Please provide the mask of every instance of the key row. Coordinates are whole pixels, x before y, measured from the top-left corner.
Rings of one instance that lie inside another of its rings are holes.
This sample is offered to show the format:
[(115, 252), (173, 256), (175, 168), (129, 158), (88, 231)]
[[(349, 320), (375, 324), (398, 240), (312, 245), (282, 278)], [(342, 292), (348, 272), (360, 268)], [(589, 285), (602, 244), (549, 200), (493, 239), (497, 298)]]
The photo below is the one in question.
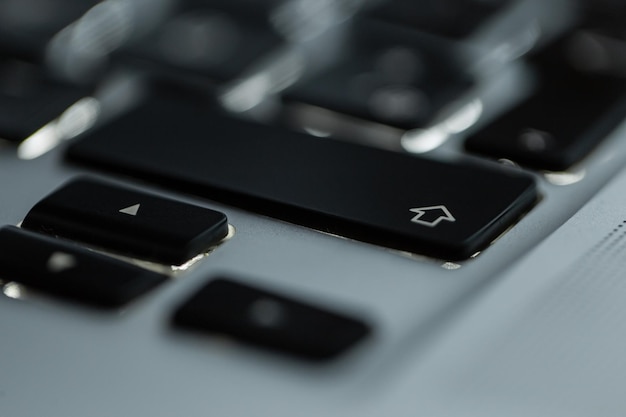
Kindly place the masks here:
[[(255, 20), (260, 15), (264, 16), (282, 2), (247, 2), (243, 8), (235, 2), (209, 1), (181, 1), (160, 29), (108, 56), (112, 70), (141, 71), (149, 77), (162, 77), (175, 84), (198, 82), (231, 111), (241, 111), (280, 89), (282, 114), (278, 119), (290, 128), (316, 130), (315, 114), (307, 112), (293, 118), (295, 109), (305, 108), (320, 109), (361, 126), (366, 122), (393, 128), (395, 144), (399, 149), (402, 132), (413, 129), (429, 129), (456, 103), (464, 100), (488, 81), (472, 71), (473, 65), (459, 45), (446, 39), (424, 35), (422, 22), (435, 22), (430, 14), (452, 19), (452, 28), (475, 20), (468, 15), (452, 17), (441, 7), (434, 4), (415, 10), (404, 0), (380, 2), (363, 9), (334, 44), (342, 45), (336, 52), (326, 47), (324, 60), (317, 54), (287, 70), (291, 60), (278, 61), (285, 71), (263, 77), (263, 83), (254, 83), (255, 68), (271, 53), (280, 58), (289, 41), (267, 20)], [(585, 14), (555, 40), (550, 39), (530, 51), (523, 60), (536, 81), (527, 98), (471, 132), (464, 144), (467, 151), (497, 159), (506, 159), (540, 170), (567, 170), (584, 159), (626, 116), (626, 84), (618, 51), (626, 46), (620, 27), (612, 22), (610, 13), (600, 13), (590, 4), (585, 4)], [(59, 116), (81, 98), (92, 95), (99, 84), (93, 78), (76, 85), (60, 79), (42, 65), (44, 52), (32, 52), (29, 45), (44, 34), (26, 40), (20, 51), (6, 46), (15, 34), (0, 32), (0, 138), (19, 143)], [(488, 6), (472, 0), (462, 0), (452, 10), (475, 10), (477, 22), (509, 6), (510, 1), (491, 2)], [(356, 130), (348, 130), (348, 140), (385, 146), (384, 138), (369, 140)], [(90, 6), (77, 4), (68, 9), (77, 11), (59, 17), (80, 16)], [(317, 126), (321, 134), (343, 134)], [(311, 74), (299, 73), (302, 68), (314, 68)], [(208, 87), (211, 82), (220, 87), (216, 90)]]
[[(255, 212), (323, 231), (399, 250), (450, 260), (465, 259), (485, 248), (536, 202), (538, 195), (533, 178), (512, 169), (465, 163), (445, 163), (333, 141), (322, 142), (296, 133), (284, 135), (284, 131), (221, 117), (208, 117), (185, 102), (178, 103), (153, 101), (78, 142), (70, 148), (68, 156), (75, 161), (134, 175)], [(41, 200), (28, 212), (21, 225), (24, 229), (80, 242), (101, 250), (167, 265), (181, 265), (218, 245), (229, 233), (228, 221), (224, 213), (87, 177), (79, 177), (67, 183)], [(200, 127), (208, 122), (213, 126), (215, 137), (205, 138)], [(178, 130), (175, 147), (169, 131)], [(143, 135), (132, 133), (138, 129)]]

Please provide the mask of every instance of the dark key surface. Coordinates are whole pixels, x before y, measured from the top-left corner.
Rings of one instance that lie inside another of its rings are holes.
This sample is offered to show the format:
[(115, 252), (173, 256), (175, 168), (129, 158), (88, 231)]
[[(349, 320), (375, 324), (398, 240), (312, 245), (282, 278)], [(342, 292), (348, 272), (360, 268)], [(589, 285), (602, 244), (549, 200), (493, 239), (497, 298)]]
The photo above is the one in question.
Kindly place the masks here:
[(225, 81), (235, 79), (258, 60), (266, 54), (282, 45), (282, 39), (271, 27), (268, 17), (264, 19), (268, 12), (268, 6), (262, 2), (210, 2), (199, 0), (181, 2), (175, 14), (162, 24), (159, 29), (118, 55), (119, 59), (128, 64), (137, 65), (164, 75), (177, 76), (187, 76), (193, 74), (219, 81)]
[[(527, 99), (469, 138), (466, 143), (466, 149), (497, 158), (504, 158), (536, 168), (556, 171), (566, 169), (580, 161), (600, 143), (626, 116), (626, 79), (611, 73), (611, 68), (602, 68), (602, 63), (611, 63), (608, 54), (597, 55), (597, 51), (585, 49), (581, 42), (586, 43), (581, 36), (589, 36), (589, 33), (578, 32), (560, 41), (533, 57), (531, 61), (537, 70), (539, 81), (538, 90)], [(584, 64), (589, 67), (591, 71), (583, 71)]]
[(0, 55), (0, 138), (17, 142), (24, 140), (46, 124), (61, 115), (66, 109), (91, 92), (90, 87), (77, 86), (61, 82), (50, 77), (42, 67), (32, 63), (12, 57)]
[(473, 81), (452, 53), (452, 46), (445, 42), (424, 38), (412, 30), (378, 22), (358, 21), (353, 26), (348, 48), (335, 63), (321, 73), (294, 86), (285, 93), (285, 101), (303, 103), (371, 121), (406, 129), (424, 126), (449, 104), (458, 99), (473, 85)]
[(100, 0), (1, 0), (0, 5), (0, 49), (7, 49), (15, 53), (22, 54), (31, 58), (41, 59), (44, 55), (47, 42), (57, 33), (77, 19), (95, 5)]
[(0, 281), (19, 283), (42, 292), (101, 307), (119, 307), (162, 283), (167, 277), (94, 252), (63, 241), (10, 226), (0, 229)]
[(488, 1), (480, 0), (419, 0), (419, 7), (414, 0), (380, 0), (365, 13), (368, 17), (387, 20), (394, 23), (406, 25), (412, 28), (454, 38), (459, 38), (467, 36), (477, 29), (481, 27), (483, 23), (510, 3), (510, 0), (492, 0)]
[(168, 264), (181, 264), (218, 243), (229, 232), (226, 216), (220, 212), (87, 178), (80, 178), (65, 185), (42, 200), (32, 208), (22, 223), (22, 227), (35, 231), (77, 240), (129, 256), (133, 256)]
[(181, 327), (207, 332), (224, 334), (244, 342), (279, 351), (309, 359), (329, 359), (342, 353), (370, 333), (370, 327), (361, 321), (265, 290), (238, 283), (232, 280), (220, 278), (213, 280), (203, 287), (187, 301), (177, 309), (173, 318), (174, 324)]
[[(274, 217), (328, 232), (407, 251), (451, 259), (466, 258), (483, 248), (535, 202), (537, 195), (535, 184), (531, 177), (510, 169), (473, 165), (465, 163), (446, 163), (330, 140), (219, 116), (213, 112), (181, 102), (152, 100), (101, 129), (93, 132), (71, 146), (68, 155), (71, 160), (136, 176)], [(430, 218), (436, 209), (441, 214), (436, 218)]]

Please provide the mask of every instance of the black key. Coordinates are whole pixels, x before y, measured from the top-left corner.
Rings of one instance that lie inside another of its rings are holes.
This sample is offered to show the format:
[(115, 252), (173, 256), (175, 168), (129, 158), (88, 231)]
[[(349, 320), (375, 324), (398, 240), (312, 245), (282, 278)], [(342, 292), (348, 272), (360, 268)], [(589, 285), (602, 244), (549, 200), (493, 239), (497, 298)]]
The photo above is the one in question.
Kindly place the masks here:
[(43, 59), (47, 42), (57, 33), (77, 19), (95, 5), (100, 0), (1, 0), (0, 5), (0, 49), (7, 49), (13, 52), (36, 59)]
[[(603, 55), (599, 58), (592, 50), (586, 56), (580, 55), (584, 50), (580, 45), (576, 46), (582, 36), (580, 32), (559, 42), (532, 58), (538, 73), (539, 83), (538, 90), (527, 99), (469, 138), (465, 145), (468, 150), (499, 158), (504, 158), (536, 168), (555, 171), (567, 169), (581, 160), (599, 144), (626, 116), (626, 79), (610, 75), (607, 68), (604, 74), (601, 63), (609, 62), (608, 55)], [(596, 72), (584, 70), (583, 65), (587, 65)]]
[(422, 37), (413, 31), (375, 22), (359, 22), (354, 25), (348, 48), (334, 64), (319, 74), (298, 84), (285, 93), (285, 101), (304, 103), (352, 116), (405, 129), (410, 129), (426, 125), (445, 107), (465, 94), (473, 84), (472, 78), (465, 72), (453, 53), (449, 44)]
[[(68, 156), (72, 160), (133, 175), (271, 216), (328, 232), (407, 251), (452, 259), (466, 258), (483, 248), (535, 202), (537, 195), (534, 179), (511, 169), (479, 166), (467, 163), (444, 163), (333, 140), (324, 140), (307, 135), (219, 116), (214, 113), (181, 102), (153, 100), (99, 130), (92, 132), (69, 148)], [(441, 214), (436, 219), (424, 220), (435, 209)]]
[(81, 178), (67, 184), (42, 200), (33, 207), (22, 223), (22, 227), (43, 233), (77, 240), (129, 256), (133, 256), (168, 264), (181, 264), (218, 243), (229, 232), (226, 216), (220, 212), (86, 178)]
[(282, 39), (271, 27), (268, 20), (263, 19), (268, 7), (262, 2), (251, 2), (242, 5), (236, 2), (210, 2), (199, 0), (185, 0), (179, 8), (176, 14), (162, 24), (159, 29), (118, 55), (124, 62), (134, 64), (163, 75), (187, 77), (192, 74), (219, 81), (231, 80), (239, 76), (258, 60), (270, 52), (282, 45)]
[(48, 75), (42, 67), (25, 61), (0, 55), (0, 138), (17, 142), (24, 140), (46, 124), (61, 115), (66, 109), (91, 92), (89, 87), (73, 85), (56, 80)]
[(420, 0), (419, 5), (413, 0), (383, 0), (375, 3), (374, 7), (370, 8), (365, 14), (370, 17), (387, 20), (399, 24), (406, 25), (413, 28), (453, 38), (459, 38), (467, 36), (482, 26), (483, 23), (506, 6), (511, 0)]
[(609, 33), (616, 35), (626, 41), (626, 34), (623, 29), (623, 20), (626, 15), (626, 4), (621, 0), (580, 0), (580, 4), (581, 8), (580, 13), (583, 26), (592, 27), (598, 32)]
[(370, 332), (369, 326), (358, 320), (286, 297), (278, 294), (225, 279), (217, 279), (210, 282), (177, 309), (172, 322), (179, 326), (196, 330), (224, 334), (244, 342), (310, 359), (329, 359), (342, 353), (362, 339)]
[(19, 283), (36, 290), (58, 296), (101, 307), (119, 307), (150, 290), (164, 281), (167, 277), (97, 253), (63, 241), (10, 226), (0, 230), (0, 281)]

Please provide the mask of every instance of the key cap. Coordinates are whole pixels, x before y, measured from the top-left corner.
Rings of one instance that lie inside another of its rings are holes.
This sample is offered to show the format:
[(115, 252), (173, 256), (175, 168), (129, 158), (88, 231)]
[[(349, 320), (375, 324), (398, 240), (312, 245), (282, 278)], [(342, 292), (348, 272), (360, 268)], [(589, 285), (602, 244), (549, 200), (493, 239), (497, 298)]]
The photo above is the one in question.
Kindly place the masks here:
[[(558, 42), (534, 57), (532, 61), (538, 73), (539, 81), (538, 90), (527, 99), (470, 137), (465, 144), (468, 150), (497, 158), (505, 158), (535, 168), (555, 171), (566, 170), (589, 154), (626, 116), (626, 79), (610, 75), (608, 69), (602, 74), (602, 64), (610, 62), (609, 56), (605, 54), (596, 55), (593, 50), (582, 56), (586, 49), (575, 43), (579, 37), (572, 35)], [(597, 73), (584, 71), (580, 65), (587, 65)]]
[(42, 200), (31, 209), (22, 223), (22, 227), (39, 232), (80, 241), (126, 255), (168, 264), (181, 264), (217, 244), (229, 232), (226, 216), (220, 212), (87, 178), (80, 178), (65, 185)]
[(182, 3), (177, 14), (168, 19), (157, 31), (119, 54), (119, 58), (127, 64), (137, 65), (165, 75), (187, 77), (191, 74), (220, 81), (234, 80), (265, 55), (282, 45), (281, 38), (262, 17), (267, 13), (267, 6), (259, 2), (240, 4), (229, 2), (221, 4), (213, 2), (187, 0)]
[(376, 22), (359, 22), (354, 26), (348, 49), (334, 64), (319, 74), (296, 85), (285, 92), (285, 101), (308, 104), (352, 116), (404, 129), (410, 129), (426, 125), (445, 107), (465, 94), (474, 82), (452, 55), (450, 45), (443, 43), (436, 43), (419, 36), (413, 31)]
[(466, 37), (482, 26), (485, 21), (507, 6), (510, 0), (430, 0), (420, 1), (418, 8), (414, 0), (382, 0), (377, 3), (364, 14), (368, 16), (385, 20), (447, 37), (458, 38)]
[(152, 289), (164, 281), (167, 277), (88, 250), (73, 244), (11, 226), (0, 229), (0, 280), (7, 282), (14, 282), (22, 284), (31, 289), (101, 307), (119, 307)]
[[(69, 148), (68, 157), (72, 161), (148, 179), (211, 199), (327, 232), (411, 252), (449, 259), (467, 258), (487, 245), (533, 204), (537, 197), (535, 183), (531, 177), (510, 169), (480, 166), (468, 163), (442, 163), (414, 156), (384, 151), (339, 141), (322, 139), (303, 134), (229, 118), (182, 102), (158, 100), (154, 99), (86, 136)], [(434, 210), (440, 214), (432, 219)]]
[(91, 92), (91, 88), (86, 86), (77, 86), (61, 82), (47, 75), (43, 68), (32, 63), (14, 58), (0, 55), (0, 138), (15, 142), (19, 142), (27, 138), (49, 122), (61, 115), (66, 109)]
[(224, 334), (244, 342), (310, 359), (330, 359), (344, 352), (370, 333), (370, 327), (361, 321), (272, 292), (243, 284), (229, 279), (219, 278), (209, 282), (177, 309), (173, 317), (173, 323), (179, 327), (207, 332)]
[(0, 4), (0, 49), (7, 49), (34, 58), (42, 58), (46, 44), (53, 36), (78, 18), (96, 4), (99, 0), (3, 0)]

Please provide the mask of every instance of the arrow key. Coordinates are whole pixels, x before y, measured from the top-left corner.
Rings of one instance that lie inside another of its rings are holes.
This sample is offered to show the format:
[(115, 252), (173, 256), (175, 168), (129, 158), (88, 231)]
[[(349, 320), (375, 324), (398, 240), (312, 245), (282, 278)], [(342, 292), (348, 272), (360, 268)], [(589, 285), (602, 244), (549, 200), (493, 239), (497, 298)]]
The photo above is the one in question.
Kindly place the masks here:
[(92, 179), (80, 178), (69, 183), (57, 190), (34, 206), (23, 221), (22, 228), (79, 241), (117, 253), (167, 264), (181, 264), (217, 244), (228, 232), (227, 218), (223, 213)]
[(58, 296), (101, 307), (111, 308), (120, 306), (153, 288), (165, 280), (166, 276), (99, 254), (76, 245), (11, 226), (0, 229), (0, 279), (4, 282), (15, 282), (37, 291)]

